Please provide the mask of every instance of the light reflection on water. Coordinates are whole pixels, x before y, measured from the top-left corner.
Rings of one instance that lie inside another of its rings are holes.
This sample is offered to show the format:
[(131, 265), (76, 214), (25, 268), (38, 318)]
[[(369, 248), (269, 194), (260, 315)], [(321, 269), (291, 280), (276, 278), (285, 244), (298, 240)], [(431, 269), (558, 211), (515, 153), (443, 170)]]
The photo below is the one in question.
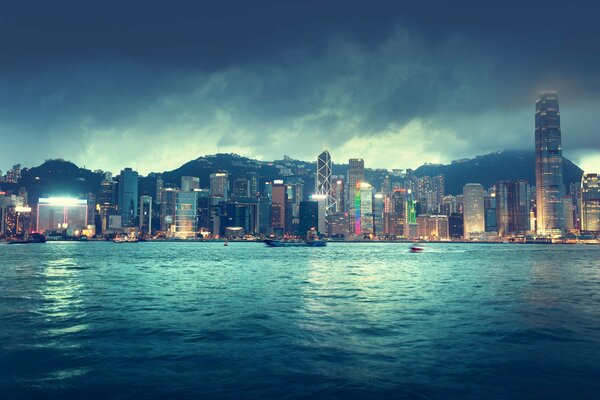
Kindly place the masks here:
[(425, 254), (410, 254), (402, 244), (334, 244), (319, 249), (273, 249), (250, 243), (232, 243), (226, 248), (217, 243), (147, 243), (122, 246), (109, 243), (53, 243), (25, 246), (0, 246), (0, 385), (10, 397), (146, 397), (278, 398), (282, 397), (531, 398), (590, 398), (599, 390), (600, 316), (600, 249), (596, 247), (442, 244), (429, 246)]

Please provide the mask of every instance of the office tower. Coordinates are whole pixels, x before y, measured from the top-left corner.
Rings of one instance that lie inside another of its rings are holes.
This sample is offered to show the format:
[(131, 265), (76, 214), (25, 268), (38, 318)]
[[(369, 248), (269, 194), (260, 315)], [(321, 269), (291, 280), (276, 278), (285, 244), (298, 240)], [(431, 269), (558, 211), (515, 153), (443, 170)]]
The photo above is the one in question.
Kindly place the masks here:
[(286, 219), (285, 208), (286, 210), (287, 192), (287, 187), (282, 180), (275, 180), (271, 186), (271, 227), (274, 235), (280, 236), (284, 235), (286, 227), (285, 223)]
[(142, 235), (146, 234), (150, 235), (152, 232), (152, 205), (153, 201), (151, 196), (144, 195), (140, 197), (139, 205), (140, 203), (139, 218), (139, 225)]
[(333, 196), (335, 203), (335, 211), (338, 213), (342, 213), (346, 211), (345, 201), (344, 180), (341, 178), (336, 178), (333, 188)]
[(355, 195), (356, 196), (355, 203), (355, 234), (360, 235), (374, 234), (373, 205), (373, 189), (371, 185), (365, 182), (360, 182), (358, 190)]
[(126, 168), (121, 171), (118, 182), (118, 209), (121, 216), (121, 222), (123, 227), (133, 227), (137, 221), (138, 211), (138, 173), (130, 168)]
[(200, 233), (208, 234), (211, 230), (212, 225), (210, 215), (210, 189), (195, 189), (194, 191), (197, 197), (197, 221), (196, 225), (197, 229)]
[(271, 199), (272, 195), (272, 187), (273, 183), (271, 182), (265, 182), (263, 196), (269, 199)]
[(175, 225), (174, 234), (176, 237), (183, 238), (193, 238), (196, 236), (197, 226), (196, 227), (197, 219), (197, 195), (195, 191), (179, 191), (176, 195)]
[(246, 178), (248, 181), (250, 196), (255, 197), (255, 196), (259, 196), (259, 177), (258, 173), (251, 171), (246, 173)]
[(494, 190), (493, 189), (489, 192), (484, 193), (484, 220), (485, 232), (497, 232), (496, 204), (496, 199)]
[(226, 172), (218, 172), (210, 174), (210, 185), (211, 197), (218, 200), (217, 202), (227, 201), (229, 196), (229, 174)]
[(567, 195), (563, 197), (564, 229), (567, 233), (574, 230), (574, 205), (573, 207), (571, 196)]
[(535, 122), (536, 185), (537, 223), (537, 233), (542, 234), (559, 234), (564, 227), (563, 196), (564, 198), (562, 155), (560, 117), (558, 97), (555, 93), (545, 93), (540, 96), (536, 103)]
[(161, 194), (160, 215), (160, 229), (164, 231), (170, 231), (172, 226), (175, 222), (176, 204), (177, 198), (177, 190), (170, 188), (164, 188)]
[(598, 174), (594, 173), (587, 173), (582, 176), (580, 208), (581, 208), (581, 230), (587, 232), (600, 232), (600, 186)]
[(464, 210), (463, 214), (464, 238), (469, 239), (475, 238), (484, 234), (485, 230), (485, 219), (484, 196), (485, 192), (483, 186), (477, 183), (467, 183), (463, 189), (463, 200)]
[[(323, 194), (314, 194), (310, 196), (310, 201), (316, 202), (318, 206), (318, 221), (316, 229), (318, 233), (323, 235), (327, 234), (327, 214), (328, 216), (327, 209), (327, 195)], [(307, 232), (299, 232), (303, 235)]]
[(443, 198), (445, 194), (445, 179), (444, 175), (440, 174), (433, 177), (433, 186), (432, 188), (433, 194), (432, 198), (433, 202), (433, 210), (438, 212)]
[(109, 229), (109, 216), (117, 214), (116, 193), (116, 183), (112, 179), (112, 174), (104, 176), (111, 178), (100, 183), (100, 189), (98, 194), (97, 203), (99, 208), (100, 222), (99, 230), (102, 231)]
[(456, 212), (456, 198), (451, 195), (447, 195), (449, 196), (444, 196), (441, 201), (441, 204), (440, 213), (449, 216), (454, 213)]
[(381, 192), (385, 195), (391, 193), (392, 189), (391, 179), (389, 175), (386, 175), (383, 179), (381, 185)]
[(188, 192), (192, 191), (195, 189), (199, 189), (200, 187), (200, 179), (199, 177), (187, 176), (182, 176), (181, 179), (181, 191)]
[(250, 191), (249, 181), (247, 179), (243, 178), (236, 178), (234, 181), (233, 196), (236, 197), (249, 197), (251, 196)]
[(164, 185), (163, 179), (161, 174), (157, 174), (155, 180), (155, 200), (156, 204), (160, 205), (161, 201), (161, 195)]
[(512, 184), (511, 193), (512, 191), (511, 200), (512, 198), (511, 213), (511, 231), (518, 233), (524, 233), (530, 230), (530, 221), (529, 214), (531, 207), (531, 189), (529, 183), (523, 180), (521, 180)]
[(237, 197), (233, 199), (225, 204), (225, 211), (223, 221), (223, 228), (228, 236), (231, 236), (231, 233), (237, 231), (237, 236), (247, 234), (254, 234), (258, 233), (259, 221), (259, 205), (257, 197), (247, 197)]
[(407, 189), (401, 188), (395, 188), (391, 195), (387, 221), (387, 233), (391, 235), (401, 236), (404, 235), (405, 229), (407, 222)]
[(343, 238), (348, 236), (350, 232), (349, 230), (348, 213), (336, 212), (338, 213), (331, 213), (327, 218), (327, 222), (328, 234), (330, 237)]
[(461, 239), (464, 235), (464, 230), (463, 225), (464, 221), (463, 219), (463, 215), (459, 213), (453, 213), (448, 217), (449, 225), (449, 234), (451, 238), (456, 239)]
[(356, 218), (358, 210), (356, 208), (356, 204), (357, 194), (360, 190), (360, 185), (364, 180), (364, 159), (349, 159), (348, 176), (348, 199), (347, 208), (349, 212), (349, 221), (351, 226), (351, 230), (356, 233)]
[(503, 237), (512, 231), (511, 221), (512, 197), (511, 189), (513, 185), (509, 182), (505, 181), (498, 181), (495, 186), (495, 208), (496, 230), (499, 236)]
[(299, 232), (301, 236), (305, 237), (308, 231), (313, 230), (317, 230), (319, 222), (319, 205), (317, 201), (303, 201), (300, 203), (299, 214)]
[(373, 197), (373, 233), (378, 236), (384, 236), (384, 201), (385, 197), (383, 193), (376, 193)]
[(259, 197), (259, 233), (267, 236), (271, 234), (272, 230), (271, 226), (272, 214), (272, 205), (270, 197)]
[(317, 171), (315, 183), (315, 193), (321, 195), (327, 196), (325, 202), (327, 213), (334, 205), (334, 201), (332, 195), (332, 161), (329, 153), (326, 149), (318, 156), (317, 163)]
[(301, 180), (291, 184), (291, 192), (293, 205), (292, 210), (292, 214), (293, 218), (299, 218), (299, 209), (300, 203), (304, 198), (304, 184)]

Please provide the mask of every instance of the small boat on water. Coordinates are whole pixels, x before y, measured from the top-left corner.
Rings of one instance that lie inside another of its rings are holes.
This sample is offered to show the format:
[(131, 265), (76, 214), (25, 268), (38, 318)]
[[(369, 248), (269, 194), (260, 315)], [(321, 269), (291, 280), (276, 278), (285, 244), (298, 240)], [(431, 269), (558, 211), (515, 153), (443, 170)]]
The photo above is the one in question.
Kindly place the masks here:
[(128, 236), (118, 236), (113, 239), (114, 244), (115, 243), (136, 243), (140, 241), (137, 238)]
[(289, 241), (270, 239), (264, 240), (264, 242), (267, 246), (272, 247), (326, 247), (326, 242), (320, 240), (302, 241)]
[(419, 253), (424, 252), (425, 248), (422, 246), (418, 246), (420, 245), (413, 244), (412, 246), (411, 244), (410, 251), (412, 253)]
[(45, 243), (46, 239), (44, 235), (37, 233), (35, 233), (31, 235), (26, 235), (22, 238), (12, 239), (7, 242), (9, 244), (24, 244), (41, 243)]

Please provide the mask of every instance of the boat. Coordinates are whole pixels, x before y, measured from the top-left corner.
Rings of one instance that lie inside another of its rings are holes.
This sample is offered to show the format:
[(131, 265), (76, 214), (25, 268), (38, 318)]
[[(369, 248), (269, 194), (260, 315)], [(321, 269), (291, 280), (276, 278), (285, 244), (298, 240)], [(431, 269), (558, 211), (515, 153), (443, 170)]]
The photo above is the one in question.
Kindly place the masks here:
[(425, 249), (424, 247), (413, 244), (412, 246), (411, 244), (410, 251), (412, 253), (420, 253), (424, 251)]
[(320, 240), (304, 241), (287, 241), (271, 239), (264, 240), (264, 242), (267, 246), (272, 247), (326, 247), (326, 242)]
[(122, 237), (116, 236), (113, 240), (114, 243), (136, 243), (140, 240), (136, 239), (138, 238), (126, 236)]
[(227, 240), (224, 242), (224, 246), (228, 246), (228, 242)]
[(31, 235), (26, 235), (22, 238), (19, 238), (8, 240), (7, 244), (24, 244), (41, 243), (45, 243), (46, 239), (44, 235), (37, 233), (35, 233)]

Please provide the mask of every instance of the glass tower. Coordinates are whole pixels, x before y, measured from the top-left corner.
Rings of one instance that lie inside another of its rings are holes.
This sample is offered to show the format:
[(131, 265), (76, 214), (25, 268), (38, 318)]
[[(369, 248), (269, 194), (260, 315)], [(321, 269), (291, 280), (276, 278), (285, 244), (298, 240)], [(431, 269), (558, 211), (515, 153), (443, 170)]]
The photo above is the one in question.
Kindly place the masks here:
[(564, 194), (561, 137), (559, 103), (556, 93), (543, 93), (536, 102), (535, 123), (536, 180), (537, 230), (538, 234), (559, 234), (564, 228), (563, 200)]

